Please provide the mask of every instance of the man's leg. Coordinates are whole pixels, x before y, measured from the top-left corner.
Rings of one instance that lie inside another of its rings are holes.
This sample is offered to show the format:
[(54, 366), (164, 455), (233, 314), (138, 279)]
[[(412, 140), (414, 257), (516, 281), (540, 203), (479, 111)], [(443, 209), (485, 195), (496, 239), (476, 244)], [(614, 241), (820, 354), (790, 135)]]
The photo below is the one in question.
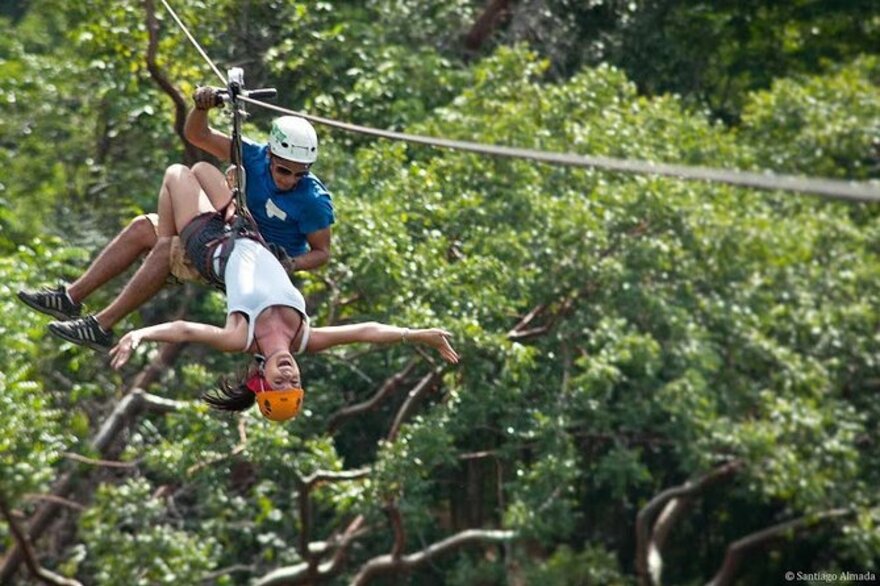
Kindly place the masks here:
[(48, 325), (50, 332), (63, 339), (77, 344), (84, 345), (100, 352), (107, 351), (114, 344), (111, 329), (115, 324), (154, 296), (163, 288), (170, 271), (170, 237), (163, 237), (158, 239), (145, 261), (116, 298), (104, 309), (97, 314), (68, 321), (55, 321)]
[(87, 346), (98, 351), (106, 351), (112, 346), (113, 340), (110, 328), (156, 294), (164, 285), (170, 271), (170, 250), (171, 238), (176, 234), (193, 218), (202, 212), (215, 210), (191, 169), (181, 165), (173, 165), (166, 170), (158, 200), (158, 240), (145, 262), (115, 300), (106, 308), (96, 315), (91, 315), (68, 322), (53, 322), (48, 326), (51, 332), (65, 340)]
[(62, 284), (58, 288), (35, 291), (22, 290), (17, 293), (21, 301), (36, 310), (62, 320), (79, 317), (83, 300), (94, 291), (129, 267), (139, 257), (155, 245), (157, 238), (155, 225), (148, 216), (142, 215), (137, 217), (110, 242), (77, 280), (66, 286)]
[(163, 237), (158, 240), (148, 256), (133, 277), (128, 282), (118, 296), (105, 308), (94, 316), (101, 328), (108, 332), (117, 323), (154, 296), (163, 288), (170, 273), (170, 261), (171, 237)]
[(157, 241), (156, 229), (154, 224), (146, 214), (137, 217), (106, 246), (83, 274), (67, 287), (67, 292), (74, 303), (79, 303), (94, 291), (125, 270), (146, 252), (153, 248)]

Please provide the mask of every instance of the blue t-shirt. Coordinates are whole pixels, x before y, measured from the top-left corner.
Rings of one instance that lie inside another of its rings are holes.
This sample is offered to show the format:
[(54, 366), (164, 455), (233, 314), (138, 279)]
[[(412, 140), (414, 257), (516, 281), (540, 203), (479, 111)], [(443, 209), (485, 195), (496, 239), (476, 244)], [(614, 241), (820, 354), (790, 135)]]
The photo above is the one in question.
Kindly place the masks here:
[(311, 173), (303, 176), (291, 191), (279, 191), (272, 178), (269, 166), (269, 149), (267, 144), (258, 144), (245, 138), (242, 142), (242, 155), (246, 178), (246, 203), (258, 226), (261, 234), (267, 242), (281, 245), (290, 256), (297, 256), (309, 251), (306, 235), (328, 227), (336, 221), (330, 193), (319, 179)]

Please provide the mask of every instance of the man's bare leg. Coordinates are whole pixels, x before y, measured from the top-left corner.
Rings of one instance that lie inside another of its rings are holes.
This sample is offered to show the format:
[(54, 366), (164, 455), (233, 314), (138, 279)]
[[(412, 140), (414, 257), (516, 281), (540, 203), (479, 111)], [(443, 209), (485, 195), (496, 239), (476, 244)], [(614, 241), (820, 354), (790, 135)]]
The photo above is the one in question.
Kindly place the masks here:
[(109, 332), (114, 325), (154, 296), (163, 288), (170, 273), (170, 263), (171, 237), (160, 237), (143, 263), (135, 274), (126, 284), (118, 296), (105, 308), (94, 315), (102, 329)]
[(67, 287), (68, 296), (75, 303), (80, 303), (94, 291), (121, 273), (135, 262), (141, 256), (155, 245), (157, 241), (156, 231), (153, 222), (145, 214), (137, 217), (109, 243), (81, 276)]
[(80, 314), (83, 300), (94, 291), (129, 267), (136, 259), (155, 245), (156, 233), (153, 223), (149, 216), (138, 216), (108, 244), (80, 277), (70, 285), (61, 284), (55, 288), (44, 288), (40, 290), (20, 290), (17, 295), (21, 301), (32, 308), (61, 320), (76, 319)]

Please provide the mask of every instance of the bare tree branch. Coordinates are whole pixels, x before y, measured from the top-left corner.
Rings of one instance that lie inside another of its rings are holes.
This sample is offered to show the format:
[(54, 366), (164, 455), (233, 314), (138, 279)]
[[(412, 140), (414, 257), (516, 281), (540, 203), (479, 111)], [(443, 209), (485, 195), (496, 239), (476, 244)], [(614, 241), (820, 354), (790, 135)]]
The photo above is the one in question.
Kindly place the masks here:
[(66, 458), (82, 463), (97, 466), (116, 468), (132, 468), (137, 466), (137, 462), (128, 462), (114, 461), (90, 458), (73, 452), (64, 452), (62, 455)]
[[(319, 565), (316, 571), (310, 571), (308, 562), (276, 569), (258, 580), (253, 586), (283, 586), (312, 585), (317, 580), (324, 580), (335, 575), (340, 571), (349, 547), (354, 540), (365, 534), (364, 517), (359, 515), (349, 525), (339, 539), (332, 557), (327, 561)], [(309, 549), (319, 550), (323, 549), (310, 544)]]
[(346, 420), (355, 417), (365, 412), (376, 408), (385, 398), (394, 393), (403, 381), (408, 377), (419, 362), (418, 358), (412, 358), (403, 369), (385, 380), (380, 388), (371, 398), (366, 401), (341, 408), (331, 416), (327, 425), (327, 432), (332, 435), (340, 426)]
[(458, 533), (412, 554), (402, 556), (396, 559), (390, 554), (375, 557), (362, 566), (360, 570), (351, 583), (352, 586), (363, 586), (376, 576), (396, 572), (408, 572), (444, 554), (467, 546), (498, 543), (503, 543), (514, 538), (516, 534), (512, 531), (470, 529)]
[(658, 529), (654, 527), (654, 520), (658, 513), (669, 503), (678, 503), (735, 474), (744, 465), (740, 459), (725, 464), (695, 480), (690, 480), (682, 485), (667, 489), (656, 496), (639, 511), (636, 521), (636, 572), (640, 586), (650, 586), (659, 583), (662, 566), (662, 559), (660, 555), (660, 548), (669, 532), (672, 520), (679, 518), (669, 512), (664, 520), (665, 524)]
[(733, 583), (740, 565), (744, 558), (753, 550), (764, 547), (774, 542), (791, 537), (797, 533), (813, 529), (823, 523), (854, 515), (855, 511), (851, 509), (840, 508), (805, 516), (775, 525), (749, 535), (734, 542), (728, 548), (722, 566), (713, 578), (708, 582), (706, 586), (727, 586)]
[(165, 74), (159, 67), (156, 61), (156, 57), (158, 42), (158, 32), (159, 26), (156, 18), (153, 0), (144, 0), (144, 5), (146, 12), (149, 40), (146, 55), (147, 68), (152, 78), (157, 84), (172, 100), (175, 110), (174, 130), (184, 144), (184, 162), (188, 167), (200, 159), (198, 149), (189, 143), (184, 136), (184, 126), (187, 113), (187, 101), (181, 93), (171, 82)]
[(399, 409), (388, 435), (388, 441), (394, 441), (399, 433), (400, 428), (415, 408), (418, 403), (427, 392), (430, 391), (439, 380), (443, 371), (442, 367), (434, 369), (424, 376), (408, 394), (406, 399)]
[(394, 560), (398, 560), (405, 550), (406, 544), (406, 535), (401, 514), (396, 502), (391, 502), (385, 507), (393, 530), (394, 539), (390, 556)]
[(49, 501), (54, 502), (62, 506), (70, 508), (80, 512), (84, 511), (87, 508), (75, 501), (54, 495), (47, 494), (26, 493), (22, 495), (22, 499), (42, 501)]
[(304, 478), (303, 481), (306, 487), (310, 490), (319, 484), (330, 481), (334, 482), (341, 481), (348, 481), (360, 479), (368, 475), (371, 471), (371, 467), (363, 467), (358, 469), (339, 471), (329, 471), (319, 470)]
[(243, 572), (253, 573), (255, 568), (253, 566), (240, 564), (236, 564), (231, 566), (217, 570), (213, 572), (204, 575), (201, 579), (202, 582), (215, 583), (217, 579), (232, 573)]
[(522, 336), (522, 332), (539, 316), (543, 314), (548, 308), (547, 304), (541, 303), (536, 306), (525, 315), (507, 334), (508, 338), (515, 336)]
[(467, 50), (477, 52), (484, 43), (510, 15), (509, 8), (510, 0), (489, 0), (487, 5), (474, 23), (465, 37), (464, 44)]
[(38, 561), (32, 545), (10, 510), (3, 495), (0, 495), (0, 511), (10, 528), (10, 530), (16, 541), (18, 548), (22, 553), (26, 565), (29, 571), (32, 575), (43, 583), (58, 586), (82, 586), (81, 583), (73, 579), (69, 579), (42, 567)]

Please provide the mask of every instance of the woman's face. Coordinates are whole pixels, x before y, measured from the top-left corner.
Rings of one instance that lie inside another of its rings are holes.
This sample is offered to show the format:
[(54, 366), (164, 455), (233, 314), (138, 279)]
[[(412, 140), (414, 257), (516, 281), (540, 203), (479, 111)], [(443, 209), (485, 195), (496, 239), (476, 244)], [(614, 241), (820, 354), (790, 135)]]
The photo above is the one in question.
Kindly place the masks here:
[(286, 351), (281, 351), (271, 356), (267, 361), (264, 367), (264, 376), (270, 388), (275, 390), (293, 388), (302, 388), (299, 367), (292, 355)]

